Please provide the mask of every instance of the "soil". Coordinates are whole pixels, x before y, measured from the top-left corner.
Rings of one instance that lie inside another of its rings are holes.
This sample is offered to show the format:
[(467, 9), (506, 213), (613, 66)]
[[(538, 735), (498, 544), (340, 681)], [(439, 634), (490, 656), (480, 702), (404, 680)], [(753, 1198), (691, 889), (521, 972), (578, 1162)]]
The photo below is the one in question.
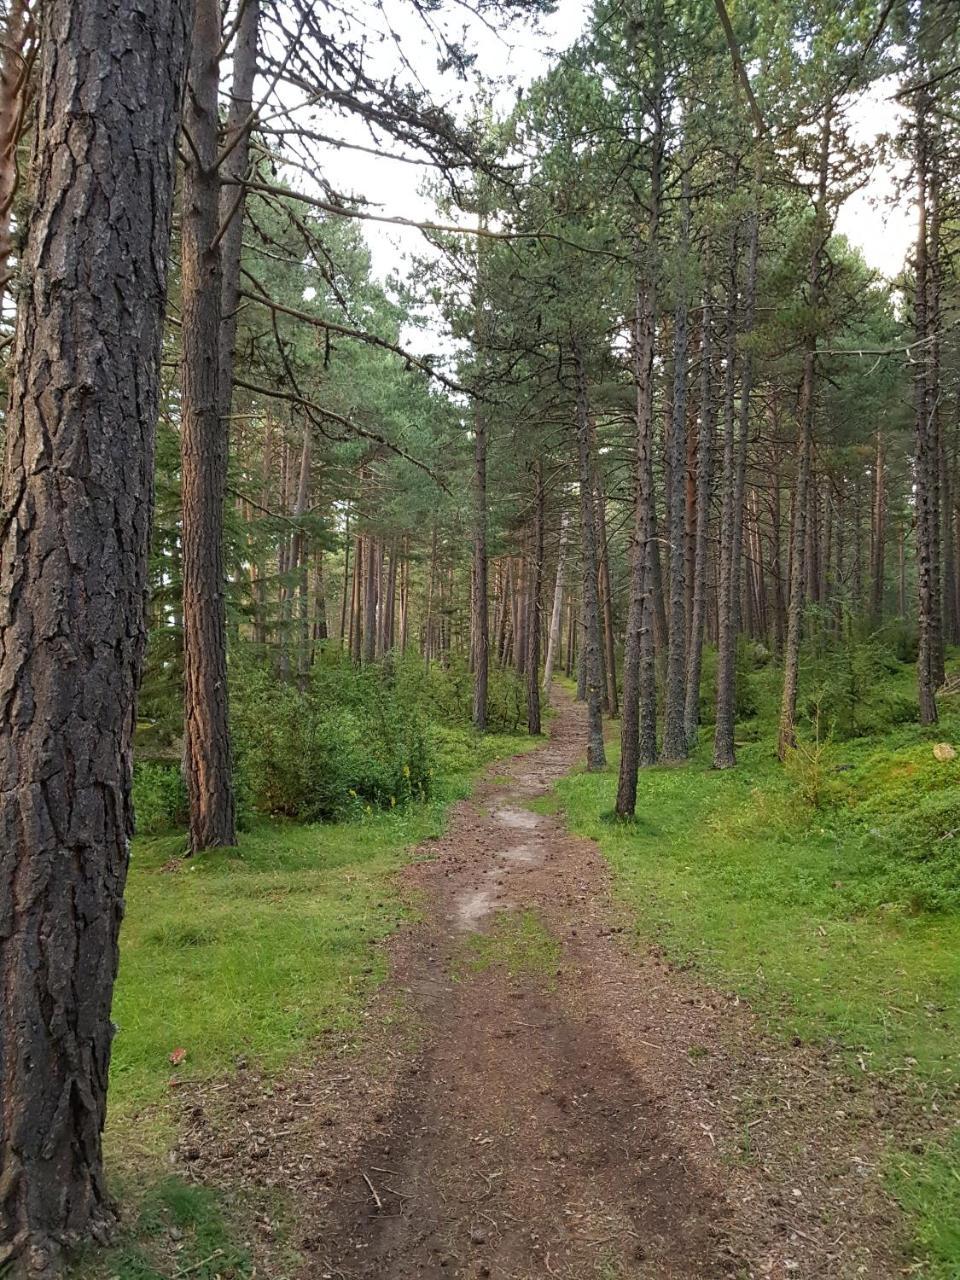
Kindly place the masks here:
[[(420, 848), (403, 878), (420, 916), (390, 943), (391, 978), (372, 1007), (360, 1050), (335, 1047), (269, 1081), (251, 1071), (190, 1099), (178, 1155), (194, 1176), (233, 1188), (277, 1188), (291, 1211), (261, 1214), (251, 1244), (263, 1278), (497, 1280), (711, 1280), (715, 1277), (887, 1278), (904, 1274), (896, 1211), (883, 1193), (878, 1160), (899, 1102), (888, 1085), (852, 1076), (829, 1049), (774, 1043), (735, 995), (713, 990), (637, 943), (612, 894), (606, 865), (594, 843), (567, 834), (561, 817), (528, 808), (585, 756), (583, 709), (560, 694), (545, 745), (499, 765), (452, 813), (445, 836)], [(557, 944), (555, 968), (496, 963), (504, 913), (533, 912)], [(471, 964), (477, 934), (491, 937), (484, 964)]]

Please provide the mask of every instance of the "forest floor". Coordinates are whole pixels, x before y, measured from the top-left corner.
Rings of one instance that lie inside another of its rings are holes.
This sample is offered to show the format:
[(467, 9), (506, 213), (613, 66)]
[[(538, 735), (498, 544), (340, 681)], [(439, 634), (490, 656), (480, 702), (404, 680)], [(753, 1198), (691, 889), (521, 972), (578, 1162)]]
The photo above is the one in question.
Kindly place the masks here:
[[(250, 1070), (194, 1089), (184, 1100), (175, 1160), (192, 1181), (221, 1188), (234, 1198), (258, 1188), (244, 1243), (256, 1276), (348, 1280), (492, 1277), (496, 1280), (674, 1280), (717, 1277), (894, 1277), (907, 1273), (901, 1213), (886, 1192), (880, 1169), (892, 1113), (902, 1114), (903, 1142), (910, 1142), (911, 1109), (892, 1082), (853, 1072), (817, 1045), (777, 1039), (735, 993), (713, 988), (649, 947), (639, 948), (596, 842), (569, 834), (560, 816), (535, 810), (584, 754), (583, 710), (560, 692), (548, 742), (536, 750), (492, 767), (468, 799), (455, 806), (443, 835), (420, 846), (401, 879), (418, 912), (388, 942), (390, 976), (370, 1007), (359, 1049), (299, 1062), (278, 1076)], [(212, 1249), (228, 1275), (227, 1249)]]

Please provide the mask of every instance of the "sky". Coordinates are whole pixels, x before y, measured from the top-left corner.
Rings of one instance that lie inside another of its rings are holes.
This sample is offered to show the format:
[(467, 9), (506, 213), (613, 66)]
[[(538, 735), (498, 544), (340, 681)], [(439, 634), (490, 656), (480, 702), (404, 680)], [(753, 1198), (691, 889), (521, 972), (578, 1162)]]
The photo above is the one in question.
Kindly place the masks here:
[[(910, 200), (896, 199), (894, 170), (880, 159), (875, 139), (896, 127), (897, 113), (892, 83), (880, 82), (869, 95), (855, 103), (849, 115), (854, 139), (877, 150), (878, 160), (865, 186), (846, 201), (839, 214), (837, 230), (858, 246), (871, 267), (890, 278), (900, 270), (915, 234), (914, 209)], [(518, 87), (526, 86), (546, 71), (557, 52), (570, 45), (580, 34), (590, 9), (580, 0), (560, 0), (555, 13), (543, 19), (539, 31), (524, 26), (499, 34), (462, 7), (448, 7), (448, 31), (465, 34), (465, 44), (477, 52), (476, 68), (480, 75), (501, 80), (495, 104), (508, 108)], [(347, 193), (354, 191), (380, 203), (381, 214), (417, 219), (436, 217), (435, 208), (419, 188), (428, 169), (357, 152), (330, 150), (323, 166), (334, 186)], [(385, 59), (396, 61), (395, 36), (406, 61), (435, 99), (463, 107), (469, 102), (473, 87), (436, 71), (437, 49), (411, 6), (385, 1), (383, 12), (391, 33), (384, 43)], [(404, 274), (404, 258), (424, 251), (425, 240), (416, 229), (364, 224), (375, 272), (382, 278), (394, 271)], [(358, 130), (353, 140), (369, 145), (370, 140), (355, 123), (343, 135)]]

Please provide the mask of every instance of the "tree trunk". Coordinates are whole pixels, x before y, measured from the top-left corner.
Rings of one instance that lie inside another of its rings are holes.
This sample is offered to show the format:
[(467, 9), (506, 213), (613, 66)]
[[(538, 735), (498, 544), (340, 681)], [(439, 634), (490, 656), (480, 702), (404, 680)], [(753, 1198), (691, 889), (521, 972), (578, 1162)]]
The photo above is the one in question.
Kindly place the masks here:
[(576, 379), (576, 430), (578, 449), (578, 472), (580, 495), (584, 624), (583, 651), (588, 725), (587, 768), (593, 770), (605, 767), (602, 717), (602, 690), (599, 605), (597, 587), (597, 553), (593, 493), (593, 467), (590, 455), (590, 426), (586, 374), (579, 339), (572, 339), (572, 350)]
[(606, 526), (606, 498), (598, 485), (596, 499), (599, 562), (598, 570), (599, 576), (598, 587), (601, 599), (604, 646), (605, 701), (609, 715), (616, 718), (619, 714), (612, 592)]
[(652, 763), (656, 756), (656, 696), (653, 633), (653, 559), (656, 553), (653, 475), (653, 366), (658, 300), (659, 246), (664, 148), (663, 62), (659, 37), (663, 17), (661, 0), (655, 0), (651, 14), (654, 37), (653, 132), (650, 147), (650, 204), (641, 219), (647, 224), (646, 245), (637, 244), (636, 290), (634, 316), (633, 355), (636, 402), (634, 462), (634, 523), (630, 575), (630, 590), (623, 665), (623, 692), (621, 714), (621, 753), (615, 809), (618, 818), (631, 817), (635, 814), (638, 768)]
[(344, 542), (344, 564), (343, 585), (341, 602), (339, 636), (341, 649), (343, 648), (347, 639), (347, 613), (349, 597), (350, 571), (350, 512), (348, 506), (345, 517)]
[(778, 737), (778, 756), (782, 761), (794, 746), (800, 650), (805, 593), (805, 521), (811, 470), (816, 382), (817, 334), (818, 312), (822, 294), (823, 254), (830, 231), (827, 213), (827, 190), (832, 129), (832, 109), (829, 105), (825, 112), (820, 135), (818, 185), (808, 279), (808, 300), (811, 316), (805, 342), (801, 388), (798, 406), (798, 419), (800, 432), (798, 466), (795, 491), (795, 524), (792, 549), (790, 591), (784, 658), (784, 676)]
[(376, 658), (379, 561), (377, 541), (368, 534), (365, 540), (363, 591), (363, 634), (361, 656), (364, 667), (373, 664)]
[[(689, 309), (685, 290), (681, 285), (674, 314), (674, 372), (672, 414), (668, 429), (669, 502), (668, 525), (669, 549), (669, 638), (664, 698), (664, 729), (661, 758), (669, 763), (687, 759), (688, 751), (684, 722), (686, 669), (686, 493), (686, 435), (688, 313)], [(682, 260), (689, 252), (690, 193), (688, 170), (684, 177), (679, 248)]]
[(871, 545), (871, 590), (870, 611), (874, 626), (882, 620), (884, 587), (886, 512), (885, 453), (882, 433), (878, 427), (876, 435), (876, 445)]
[(115, 0), (45, 0), (34, 167), (35, 197), (28, 223), (8, 414), (0, 528), (0, 1076), (0, 1269), (12, 1275), (53, 1275), (62, 1249), (103, 1233), (113, 1217), (104, 1181), (101, 1143), (113, 1027), (110, 1016), (131, 831), (131, 751), (144, 644), (154, 447), (178, 117), (192, 6), (184, 0), (159, 0), (134, 6)]
[(190, 814), (190, 847), (193, 852), (237, 843), (228, 708), (223, 524), (227, 469), (227, 443), (220, 419), (219, 354), (221, 311), (220, 251), (217, 245), (219, 176), (215, 167), (218, 139), (218, 65), (221, 33), (219, 0), (198, 0), (183, 121), (193, 145), (185, 149), (181, 220), (182, 392), (181, 419), (181, 473), (184, 583), (183, 588), (185, 660), (185, 762)]
[[(916, 418), (916, 520), (919, 642), (918, 653), (918, 686), (920, 721), (925, 725), (936, 723), (938, 719), (935, 691), (937, 686), (937, 641), (934, 543), (937, 535), (932, 477), (935, 464), (933, 419), (929, 380), (929, 362), (926, 346), (922, 346), (923, 355), (916, 365), (915, 386)], [(929, 338), (928, 295), (928, 244), (927, 211), (929, 168), (927, 125), (928, 98), (923, 90), (918, 99), (916, 129), (916, 162), (919, 221), (916, 261), (915, 328), (918, 343), (925, 344)]]
[(354, 664), (359, 665), (362, 654), (362, 586), (364, 567), (364, 538), (358, 533), (355, 539), (353, 576), (351, 592), (349, 650)]
[(568, 527), (568, 516), (565, 511), (561, 517), (557, 559), (557, 568), (550, 627), (543, 678), (543, 689), (545, 701), (549, 702), (554, 667), (560, 642), (562, 605), (563, 599), (567, 533)]
[(473, 724), (480, 733), (486, 731), (489, 669), (489, 619), (487, 529), (487, 430), (484, 409), (478, 405), (475, 412), (474, 431), (474, 511), (471, 628), (471, 647), (474, 665)]
[(733, 582), (733, 544), (736, 519), (736, 496), (735, 402), (738, 253), (738, 238), (735, 230), (731, 239), (729, 288), (726, 310), (726, 335), (724, 364), (722, 502), (719, 553), (719, 582), (717, 606), (718, 625), (714, 751), (714, 767), (730, 767), (735, 764), (733, 680), (736, 652), (736, 628), (733, 615), (736, 603)]
[(296, 495), (292, 515), (297, 522), (292, 540), (291, 569), (297, 576), (298, 629), (297, 666), (298, 687), (303, 691), (308, 680), (310, 647), (308, 597), (308, 551), (306, 534), (302, 523), (308, 507), (311, 458), (311, 424), (309, 418), (305, 417)]
[(229, 426), (233, 394), (234, 358), (238, 316), (245, 188), (243, 184), (248, 175), (254, 80), (257, 73), (260, 0), (240, 0), (240, 13), (233, 53), (233, 77), (226, 119), (219, 211), (222, 271), (222, 299), (219, 347), (220, 373), (220, 409), (225, 437), (229, 441)]
[(528, 732), (532, 735), (539, 735), (541, 731), (540, 681), (541, 611), (544, 545), (545, 499), (542, 460), (538, 459), (534, 465), (535, 489), (533, 544), (530, 568), (530, 594), (528, 612), (527, 698)]
[(684, 718), (685, 734), (689, 748), (695, 747), (698, 738), (701, 671), (706, 607), (707, 565), (712, 474), (713, 432), (713, 414), (711, 352), (711, 334), (712, 314), (709, 284), (704, 291), (702, 319), (699, 436), (696, 453), (697, 457), (694, 532), (693, 585)]

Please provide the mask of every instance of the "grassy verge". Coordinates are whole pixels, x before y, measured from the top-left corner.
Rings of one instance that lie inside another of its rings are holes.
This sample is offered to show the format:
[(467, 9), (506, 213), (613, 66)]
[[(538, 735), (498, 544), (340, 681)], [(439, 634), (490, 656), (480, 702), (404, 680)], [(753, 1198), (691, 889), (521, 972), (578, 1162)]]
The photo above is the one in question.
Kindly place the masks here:
[[(215, 1192), (187, 1185), (163, 1172), (162, 1155), (172, 1133), (171, 1079), (201, 1079), (229, 1073), (240, 1057), (272, 1071), (329, 1033), (341, 1043), (355, 1032), (365, 1001), (385, 976), (385, 960), (378, 946), (405, 914), (389, 880), (414, 844), (439, 833), (449, 803), (468, 793), (473, 775), (487, 762), (537, 745), (528, 738), (445, 729), (436, 731), (436, 793), (431, 803), (372, 813), (357, 821), (311, 826), (262, 822), (241, 836), (239, 848), (184, 861), (182, 834), (135, 841), (130, 874), (114, 1018), (119, 1028), (113, 1050), (107, 1142), (109, 1167), (132, 1224), (116, 1247), (81, 1264), (82, 1276), (129, 1280), (159, 1280), (187, 1269), (198, 1280), (249, 1274), (247, 1252), (235, 1243), (247, 1210), (240, 1204), (225, 1205)], [(176, 1241), (177, 1266), (169, 1267), (170, 1241)]]
[[(960, 759), (937, 761), (931, 748), (936, 741), (960, 742), (960, 717), (953, 713), (932, 732), (904, 724), (884, 734), (816, 747), (808, 743), (785, 769), (776, 762), (769, 732), (742, 746), (737, 770), (719, 774), (708, 767), (709, 746), (686, 768), (656, 768), (641, 775), (636, 822), (620, 825), (611, 818), (616, 773), (574, 775), (559, 784), (558, 794), (573, 829), (598, 840), (636, 918), (638, 936), (661, 944), (672, 958), (695, 965), (709, 980), (747, 996), (779, 1035), (833, 1043), (855, 1070), (898, 1073), (942, 1111), (956, 1104), (960, 1078)], [(925, 1280), (955, 1280), (960, 1268), (960, 1142), (946, 1142), (919, 1154), (890, 1153), (890, 1186), (914, 1218)]]

